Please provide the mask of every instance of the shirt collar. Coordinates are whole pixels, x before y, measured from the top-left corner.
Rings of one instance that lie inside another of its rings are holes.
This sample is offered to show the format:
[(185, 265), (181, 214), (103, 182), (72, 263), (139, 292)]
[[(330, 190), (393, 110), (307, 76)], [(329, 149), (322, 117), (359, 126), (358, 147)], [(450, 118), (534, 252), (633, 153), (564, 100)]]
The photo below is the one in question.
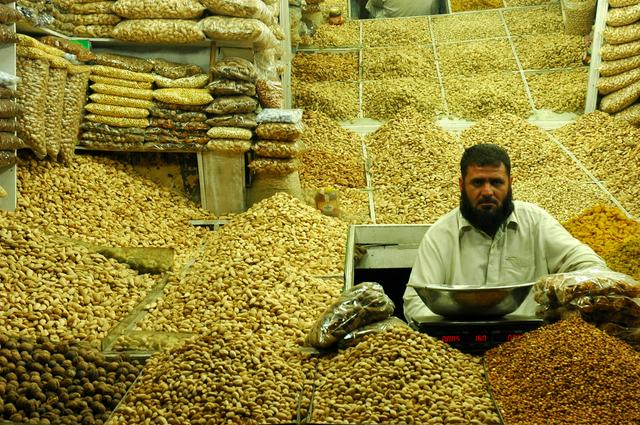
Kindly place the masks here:
[[(460, 232), (472, 229), (473, 227), (469, 221), (462, 215), (459, 208), (457, 210), (458, 224), (458, 228), (459, 232)], [(514, 208), (512, 212), (509, 216), (506, 221), (506, 226), (509, 228), (517, 229), (518, 225), (518, 221), (516, 212), (517, 206), (517, 201), (514, 201)]]

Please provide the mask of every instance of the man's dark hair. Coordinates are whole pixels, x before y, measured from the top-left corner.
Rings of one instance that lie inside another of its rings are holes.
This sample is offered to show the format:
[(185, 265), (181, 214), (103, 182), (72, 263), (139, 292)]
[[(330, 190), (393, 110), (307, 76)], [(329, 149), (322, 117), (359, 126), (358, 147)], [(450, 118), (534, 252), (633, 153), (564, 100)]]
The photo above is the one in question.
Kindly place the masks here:
[(509, 156), (506, 150), (495, 144), (477, 144), (466, 149), (463, 154), (460, 163), (461, 174), (463, 179), (466, 177), (467, 170), (470, 165), (488, 166), (487, 165), (499, 166), (501, 163), (505, 165), (507, 175), (510, 176), (511, 165)]

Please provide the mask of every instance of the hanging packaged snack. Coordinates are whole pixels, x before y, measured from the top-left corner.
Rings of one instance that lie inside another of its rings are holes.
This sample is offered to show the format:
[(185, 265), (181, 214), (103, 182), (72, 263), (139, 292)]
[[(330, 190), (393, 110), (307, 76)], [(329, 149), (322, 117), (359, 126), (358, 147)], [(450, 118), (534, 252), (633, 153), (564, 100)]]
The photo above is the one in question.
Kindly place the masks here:
[(149, 110), (140, 108), (120, 106), (95, 103), (89, 103), (85, 105), (85, 109), (91, 113), (99, 115), (127, 118), (147, 118), (149, 115)]
[(251, 147), (251, 142), (246, 140), (232, 139), (227, 140), (223, 139), (209, 139), (207, 146), (207, 150), (221, 153), (234, 154), (243, 154), (249, 151)]
[(16, 99), (18, 104), (22, 109), (18, 122), (18, 136), (27, 143), (32, 150), (39, 156), (43, 157), (47, 154), (46, 145), (44, 110), (46, 100), (49, 69), (49, 62), (43, 59), (33, 59), (26, 57), (19, 56), (17, 60), (17, 75), (22, 80), (18, 86)]
[(152, 72), (153, 68), (153, 63), (145, 59), (136, 57), (107, 53), (97, 53), (93, 62), (97, 65), (101, 65), (109, 67), (121, 69), (129, 71), (148, 74)]
[(197, 65), (193, 64), (186, 64), (171, 62), (161, 58), (148, 59), (154, 65), (153, 72), (166, 78), (175, 79), (182, 78), (205, 73), (203, 69)]
[(79, 65), (70, 65), (68, 69), (67, 82), (65, 88), (60, 148), (58, 155), (58, 160), (66, 163), (70, 162), (73, 158), (82, 115), (82, 109), (86, 100), (86, 95), (91, 67)]
[(274, 22), (274, 18), (273, 14), (267, 5), (261, 0), (201, 0), (201, 3), (210, 11), (214, 13), (212, 14), (244, 18), (253, 18), (258, 19), (268, 25)]
[(164, 0), (160, 1), (154, 0), (117, 0), (113, 5), (113, 12), (124, 18), (131, 19), (192, 19), (199, 18), (203, 13), (206, 8), (197, 0)]
[(270, 158), (293, 158), (298, 157), (303, 150), (303, 144), (301, 141), (291, 142), (260, 140), (253, 145), (252, 149), (258, 156)]
[(258, 79), (256, 86), (256, 90), (260, 105), (264, 108), (275, 108), (279, 109), (283, 107), (284, 103), (284, 93), (281, 82), (262, 79)]
[(149, 122), (147, 119), (139, 118), (134, 118), (114, 117), (101, 115), (89, 114), (85, 116), (85, 120), (86, 119), (93, 122), (106, 124), (111, 126), (120, 127), (126, 127), (145, 128), (149, 126)]
[(181, 44), (194, 43), (205, 40), (206, 36), (200, 28), (197, 21), (174, 19), (143, 19), (139, 20), (126, 20), (121, 22), (113, 29), (112, 36), (117, 39), (134, 42), (153, 43), (164, 43)]
[(247, 114), (223, 115), (209, 117), (206, 121), (211, 127), (239, 127), (243, 128), (254, 129), (257, 125), (256, 119), (256, 115), (252, 113)]
[(0, 151), (9, 150), (14, 150), (26, 148), (28, 147), (26, 143), (12, 133), (0, 131)]
[(256, 157), (250, 162), (249, 167), (252, 171), (261, 174), (277, 176), (284, 176), (299, 170), (300, 166), (299, 160), (295, 159), (284, 159), (268, 158)]
[(215, 139), (235, 139), (250, 140), (253, 134), (250, 130), (241, 128), (229, 127), (211, 127), (207, 133), (208, 137)]
[(244, 114), (254, 112), (258, 107), (258, 101), (254, 98), (243, 95), (241, 96), (223, 96), (215, 98), (205, 109), (205, 112), (218, 115), (239, 114)]
[(265, 108), (257, 115), (256, 120), (259, 123), (290, 123), (294, 124), (298, 123), (302, 120), (303, 110), (301, 109), (279, 109)]
[(89, 77), (92, 82), (111, 85), (133, 88), (142, 89), (152, 89), (154, 83), (150, 82), (136, 81), (102, 76), (100, 75), (93, 74)]
[(155, 76), (155, 81), (156, 85), (160, 88), (202, 88), (206, 86), (209, 78), (207, 74), (197, 74), (192, 76), (175, 79), (171, 79), (158, 75)]
[(157, 108), (159, 107), (154, 107), (150, 109), (152, 117), (170, 120), (177, 122), (204, 122), (208, 119), (205, 113), (199, 112), (185, 112), (176, 110)]
[(208, 38), (216, 40), (231, 41), (241, 41), (250, 42), (261, 48), (269, 48), (277, 45), (278, 41), (269, 27), (259, 20), (250, 18), (239, 18), (224, 16), (211, 16), (203, 19), (199, 22), (199, 26)]
[(8, 99), (0, 99), (0, 118), (13, 118), (18, 116), (22, 113), (23, 109), (21, 105), (14, 100)]
[(207, 87), (212, 95), (217, 96), (241, 95), (256, 96), (256, 84), (251, 82), (226, 79), (216, 79), (207, 85)]
[(257, 136), (262, 139), (288, 141), (292, 141), (300, 138), (303, 133), (304, 128), (302, 123), (291, 124), (285, 123), (270, 123), (262, 123), (257, 126), (256, 131)]
[(17, 126), (17, 120), (14, 118), (0, 118), (0, 131), (3, 132), (16, 132), (18, 127)]
[(153, 92), (153, 98), (158, 101), (166, 103), (172, 103), (182, 105), (206, 105), (213, 101), (213, 98), (206, 89), (173, 88), (166, 88), (164, 89), (158, 89)]
[(91, 88), (94, 92), (109, 95), (139, 99), (150, 101), (154, 98), (154, 91), (149, 89), (137, 89), (111, 85), (98, 83), (96, 83), (91, 85)]
[(60, 37), (54, 36), (45, 36), (39, 39), (39, 41), (44, 44), (58, 49), (70, 54), (75, 55), (78, 60), (84, 62), (90, 61), (95, 59), (95, 55), (90, 50), (83, 47), (79, 44), (65, 39)]
[(48, 89), (44, 110), (46, 118), (45, 123), (45, 135), (47, 143), (47, 155), (53, 159), (57, 158), (60, 148), (61, 143), (62, 123), (65, 87), (67, 79), (67, 67), (62, 68), (54, 67), (53, 63), (50, 63), (48, 82), (47, 91)]
[(240, 80), (255, 83), (257, 79), (257, 71), (255, 65), (246, 59), (237, 57), (225, 57), (216, 62), (216, 63), (210, 70), (213, 77), (220, 79)]

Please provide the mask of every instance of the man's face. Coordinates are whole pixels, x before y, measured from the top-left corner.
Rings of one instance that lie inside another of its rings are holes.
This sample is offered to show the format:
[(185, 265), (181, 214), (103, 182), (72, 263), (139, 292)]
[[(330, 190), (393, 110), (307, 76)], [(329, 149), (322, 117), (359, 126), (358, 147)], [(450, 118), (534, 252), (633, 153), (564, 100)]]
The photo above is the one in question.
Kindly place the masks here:
[(498, 166), (489, 164), (484, 166), (473, 164), (468, 167), (464, 180), (460, 177), (459, 182), (461, 193), (461, 211), (463, 215), (470, 223), (493, 236), (499, 227), (506, 219), (512, 210), (511, 189), (511, 179), (507, 174), (506, 167), (502, 163)]

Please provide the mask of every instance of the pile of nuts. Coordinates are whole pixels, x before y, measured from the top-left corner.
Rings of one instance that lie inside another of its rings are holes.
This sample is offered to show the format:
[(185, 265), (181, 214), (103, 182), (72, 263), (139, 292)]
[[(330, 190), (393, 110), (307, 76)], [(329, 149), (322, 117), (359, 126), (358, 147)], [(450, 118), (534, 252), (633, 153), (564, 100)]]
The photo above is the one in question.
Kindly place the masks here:
[(33, 338), (43, 335), (55, 340), (67, 340), (72, 339), (86, 341), (96, 346), (117, 323), (122, 320), (156, 282), (150, 275), (139, 275), (127, 266), (97, 254), (90, 253), (84, 248), (52, 237), (37, 229), (31, 229), (7, 216), (0, 216), (0, 305), (4, 306), (0, 318), (0, 326), (7, 334)]
[(522, 37), (514, 40), (514, 44), (523, 69), (527, 70), (536, 69), (564, 68), (577, 67), (582, 66), (582, 62), (585, 51), (584, 42), (580, 36), (576, 36), (560, 34), (541, 34)]
[(637, 165), (640, 161), (640, 152), (637, 148), (640, 137), (640, 130), (623, 121), (615, 119), (607, 114), (597, 111), (582, 116), (574, 122), (554, 131), (554, 135), (599, 179), (604, 183), (607, 188), (622, 204), (624, 208), (636, 217), (640, 217), (640, 170)]
[(633, 384), (640, 381), (640, 354), (626, 344), (578, 318), (571, 318), (538, 329), (488, 351), (485, 356), (489, 380), (496, 400), (506, 423), (547, 423), (551, 417), (556, 424), (599, 423), (636, 423), (640, 421), (640, 408), (637, 401), (640, 397), (640, 386)]
[(563, 33), (564, 27), (562, 17), (561, 9), (559, 4), (550, 4), (546, 6), (538, 8), (515, 9), (503, 11), (503, 15), (511, 35), (525, 35), (536, 34)]
[(255, 335), (233, 322), (213, 323), (207, 335), (189, 340), (179, 346), (157, 354), (148, 360), (142, 375), (113, 416), (109, 423), (127, 425), (154, 423), (168, 424), (173, 423), (209, 424), (218, 423), (245, 425), (294, 422), (298, 411), (298, 398), (302, 391), (305, 377), (301, 354), (293, 350), (279, 348), (277, 341)]
[(404, 77), (408, 76), (418, 78), (437, 78), (433, 50), (431, 47), (419, 46), (411, 46), (410, 48), (402, 49), (397, 47), (387, 48), (365, 48), (363, 51), (363, 79), (367, 80), (374, 79), (384, 79)]
[(451, 6), (452, 12), (457, 12), (475, 10), (489, 9), (496, 8), (500, 8), (504, 6), (502, 0), (451, 0)]
[(500, 422), (486, 389), (482, 365), (480, 359), (464, 354), (429, 336), (404, 327), (395, 327), (387, 331), (369, 336), (355, 347), (332, 356), (319, 359), (317, 386), (313, 402), (312, 421), (318, 423), (352, 424), (356, 423), (451, 424), (499, 424)]
[(560, 113), (564, 112), (579, 113), (584, 111), (588, 79), (588, 68), (583, 68), (568, 71), (548, 72), (537, 74), (527, 73), (526, 78), (536, 109), (548, 109)]
[(409, 18), (385, 19), (377, 19), (365, 20), (362, 22), (363, 40), (363, 45), (369, 47), (387, 47), (394, 46), (423, 45), (431, 43), (431, 41), (428, 17), (413, 17)]
[(138, 363), (119, 359), (109, 360), (95, 350), (61, 342), (55, 343), (45, 338), (34, 340), (16, 339), (0, 333), (0, 418), (16, 422), (36, 423), (41, 425), (58, 424), (77, 425), (75, 424), (98, 425), (106, 423), (110, 415), (141, 371), (141, 367)]
[(321, 48), (342, 47), (350, 47), (359, 46), (360, 42), (360, 29), (359, 22), (355, 21), (347, 20), (344, 24), (340, 25), (322, 24), (318, 27), (313, 37), (303, 36), (300, 43), (301, 46), (305, 46)]
[(133, 167), (109, 158), (80, 155), (70, 165), (62, 166), (54, 163), (31, 160), (21, 162), (18, 168), (18, 208), (14, 218), (32, 227), (41, 227), (54, 234), (110, 246), (131, 247), (153, 246), (158, 247), (173, 247), (176, 251), (175, 266), (178, 270), (199, 247), (202, 236), (208, 230), (190, 225), (188, 220), (207, 218), (211, 215), (180, 194), (152, 183), (137, 175)]
[(435, 16), (432, 20), (433, 29), (437, 43), (456, 41), (472, 40), (488, 38), (503, 37), (507, 36), (500, 14), (493, 12), (482, 12)]
[(359, 110), (359, 92), (358, 83), (340, 82), (318, 82), (312, 83), (294, 82), (292, 89), (294, 105), (299, 108), (324, 112), (332, 118), (339, 120), (345, 120), (357, 118)]
[(441, 70), (445, 76), (479, 74), (498, 71), (514, 71), (518, 69), (509, 40), (487, 40), (478, 42), (455, 43), (441, 44), (437, 46), (437, 49), (440, 62)]
[(295, 80), (309, 83), (321, 81), (358, 81), (359, 75), (358, 52), (353, 52), (327, 53), (321, 52), (311, 53), (299, 52), (293, 57), (292, 64), (292, 75)]
[(425, 119), (432, 120), (435, 116), (443, 114), (444, 110), (440, 85), (437, 79), (400, 78), (381, 80), (365, 81), (363, 88), (363, 115), (370, 118), (381, 120), (386, 120), (397, 114), (399, 110), (409, 107), (425, 114)]

